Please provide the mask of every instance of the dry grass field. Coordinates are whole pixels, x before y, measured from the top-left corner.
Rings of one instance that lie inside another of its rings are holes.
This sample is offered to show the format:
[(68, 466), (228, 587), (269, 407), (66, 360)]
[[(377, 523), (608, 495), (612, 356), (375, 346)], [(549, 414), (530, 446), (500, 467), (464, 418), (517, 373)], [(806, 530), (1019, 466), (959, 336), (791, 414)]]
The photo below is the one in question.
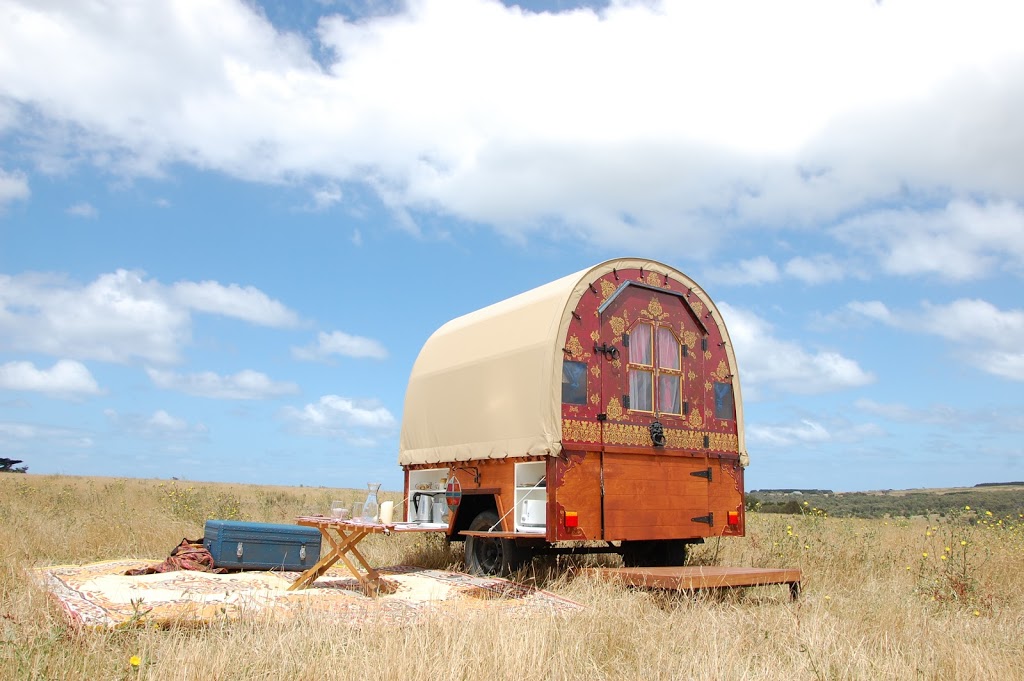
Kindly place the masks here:
[[(900, 520), (832, 519), (808, 506), (802, 515), (749, 515), (747, 538), (705, 544), (692, 554), (691, 562), (743, 566), (797, 566), (804, 571), (804, 595), (794, 604), (783, 585), (720, 593), (668, 594), (626, 589), (577, 575), (578, 566), (617, 563), (617, 557), (538, 559), (518, 577), (586, 605), (581, 613), (513, 618), (473, 611), (458, 619), (436, 618), (410, 626), (368, 622), (358, 628), (310, 618), (282, 624), (254, 618), (194, 629), (135, 628), (105, 632), (72, 630), (53, 601), (25, 573), (34, 566), (133, 557), (161, 559), (184, 537), (199, 537), (206, 517), (289, 523), (295, 515), (326, 510), (331, 500), (364, 497), (361, 491), (7, 474), (0, 477), (0, 679), (425, 679), (430, 681), (504, 679), (1024, 679), (1024, 518), (987, 516), (984, 509), (953, 509), (944, 518)], [(461, 549), (421, 535), (368, 539), (366, 554), (376, 565), (413, 564), (461, 569)]]

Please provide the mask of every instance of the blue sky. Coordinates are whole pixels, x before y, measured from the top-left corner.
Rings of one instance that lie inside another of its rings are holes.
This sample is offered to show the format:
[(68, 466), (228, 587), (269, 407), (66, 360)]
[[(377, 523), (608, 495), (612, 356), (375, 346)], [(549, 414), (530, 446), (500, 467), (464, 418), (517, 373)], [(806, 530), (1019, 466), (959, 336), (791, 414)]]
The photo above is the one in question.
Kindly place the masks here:
[(959, 485), (1024, 479), (1024, 126), (1024, 15), (1018, 2), (713, 1), (499, 2), (488, 0), (122, 3), (0, 0), (0, 455), (24, 460), (31, 472), (357, 487), (371, 479), (400, 488), (397, 447), (406, 379), (423, 340), (445, 321), (614, 256), (646, 256), (677, 266), (704, 286), (722, 310), (738, 354), (747, 420), (748, 488), (813, 487), (852, 490)]

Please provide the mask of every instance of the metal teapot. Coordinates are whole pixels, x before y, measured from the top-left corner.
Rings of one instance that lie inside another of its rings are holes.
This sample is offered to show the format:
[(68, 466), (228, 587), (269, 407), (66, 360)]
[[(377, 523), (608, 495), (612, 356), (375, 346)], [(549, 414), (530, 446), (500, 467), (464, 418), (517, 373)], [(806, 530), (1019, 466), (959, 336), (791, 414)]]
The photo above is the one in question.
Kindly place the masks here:
[(426, 523), (430, 522), (431, 518), (433, 496), (429, 494), (420, 493), (415, 499), (416, 511), (416, 522)]

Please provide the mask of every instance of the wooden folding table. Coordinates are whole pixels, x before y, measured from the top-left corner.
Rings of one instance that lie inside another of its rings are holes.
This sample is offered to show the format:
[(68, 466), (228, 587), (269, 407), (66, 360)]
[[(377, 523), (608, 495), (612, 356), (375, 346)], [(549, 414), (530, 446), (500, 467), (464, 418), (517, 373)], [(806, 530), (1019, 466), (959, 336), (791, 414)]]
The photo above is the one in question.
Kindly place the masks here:
[[(358, 549), (358, 543), (371, 534), (388, 534), (404, 532), (446, 532), (447, 524), (394, 523), (390, 524), (371, 523), (320, 516), (302, 516), (295, 519), (298, 525), (317, 527), (330, 549), (323, 554), (318, 562), (306, 571), (289, 586), (288, 591), (307, 588), (319, 577), (340, 560), (357, 580), (368, 595), (377, 595), (380, 585), (380, 575), (367, 561)], [(359, 566), (363, 568), (365, 572), (360, 571)]]

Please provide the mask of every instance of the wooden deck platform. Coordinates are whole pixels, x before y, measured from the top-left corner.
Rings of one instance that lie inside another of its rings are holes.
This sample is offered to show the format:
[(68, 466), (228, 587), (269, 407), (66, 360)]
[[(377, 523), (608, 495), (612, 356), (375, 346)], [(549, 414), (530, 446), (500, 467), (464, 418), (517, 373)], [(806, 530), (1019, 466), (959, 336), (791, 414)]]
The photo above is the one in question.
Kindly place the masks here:
[(677, 590), (683, 591), (710, 588), (722, 588), (782, 584), (789, 585), (791, 598), (796, 599), (799, 595), (802, 576), (801, 570), (793, 568), (757, 568), (702, 566), (687, 567), (600, 568), (591, 568), (586, 571), (605, 580), (617, 581), (633, 586)]

